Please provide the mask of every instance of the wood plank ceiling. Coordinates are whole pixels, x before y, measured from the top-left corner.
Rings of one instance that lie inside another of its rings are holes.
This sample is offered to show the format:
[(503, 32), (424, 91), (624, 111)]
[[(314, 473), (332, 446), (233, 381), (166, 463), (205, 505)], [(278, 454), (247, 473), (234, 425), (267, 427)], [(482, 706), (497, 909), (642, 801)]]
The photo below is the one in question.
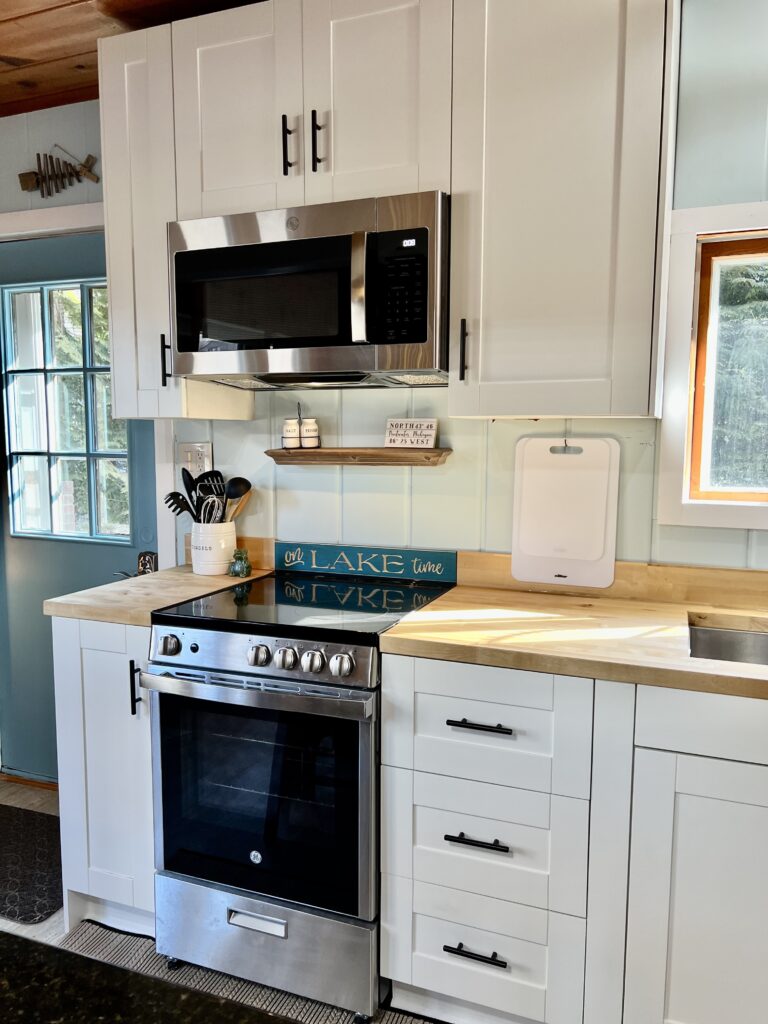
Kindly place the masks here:
[(100, 37), (166, 23), (177, 19), (245, 5), (248, 0), (229, 2), (218, 0), (0, 0), (0, 117), (96, 98), (98, 94), (97, 41)]

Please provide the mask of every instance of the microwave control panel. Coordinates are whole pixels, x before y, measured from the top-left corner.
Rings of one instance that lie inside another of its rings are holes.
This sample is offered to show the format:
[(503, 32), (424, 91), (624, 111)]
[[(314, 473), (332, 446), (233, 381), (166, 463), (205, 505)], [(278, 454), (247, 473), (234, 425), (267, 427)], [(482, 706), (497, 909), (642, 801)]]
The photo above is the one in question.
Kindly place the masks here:
[(429, 233), (427, 228), (410, 229), (376, 233), (368, 236), (366, 276), (367, 341), (374, 344), (405, 344), (426, 342), (428, 335), (428, 281)]

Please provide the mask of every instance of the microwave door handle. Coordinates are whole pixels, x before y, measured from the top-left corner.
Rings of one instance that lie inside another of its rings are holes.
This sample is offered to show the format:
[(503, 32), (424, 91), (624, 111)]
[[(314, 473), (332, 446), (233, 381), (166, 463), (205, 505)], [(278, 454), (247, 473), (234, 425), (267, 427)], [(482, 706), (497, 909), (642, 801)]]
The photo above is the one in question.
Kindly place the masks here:
[(353, 343), (367, 343), (366, 320), (366, 303), (365, 299), (366, 285), (366, 258), (367, 232), (354, 232), (351, 237), (350, 280), (351, 322), (351, 339)]

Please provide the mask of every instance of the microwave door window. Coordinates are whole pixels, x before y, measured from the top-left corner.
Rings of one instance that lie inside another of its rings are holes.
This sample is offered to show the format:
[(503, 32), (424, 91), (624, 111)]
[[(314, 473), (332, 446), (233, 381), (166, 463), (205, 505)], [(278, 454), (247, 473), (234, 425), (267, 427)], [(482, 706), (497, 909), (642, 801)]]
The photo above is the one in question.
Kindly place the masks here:
[(185, 352), (235, 351), (351, 345), (350, 282), (351, 237), (337, 237), (177, 252), (174, 258), (178, 351)]

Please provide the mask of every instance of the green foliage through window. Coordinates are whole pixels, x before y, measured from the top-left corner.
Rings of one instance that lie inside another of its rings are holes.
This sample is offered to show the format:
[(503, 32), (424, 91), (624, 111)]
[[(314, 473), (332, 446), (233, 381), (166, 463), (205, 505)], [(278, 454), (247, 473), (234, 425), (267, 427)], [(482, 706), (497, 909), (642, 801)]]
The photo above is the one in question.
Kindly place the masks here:
[(106, 286), (102, 280), (34, 285), (0, 289), (6, 415), (13, 533), (128, 541), (130, 536), (130, 508), (127, 423), (112, 418)]

